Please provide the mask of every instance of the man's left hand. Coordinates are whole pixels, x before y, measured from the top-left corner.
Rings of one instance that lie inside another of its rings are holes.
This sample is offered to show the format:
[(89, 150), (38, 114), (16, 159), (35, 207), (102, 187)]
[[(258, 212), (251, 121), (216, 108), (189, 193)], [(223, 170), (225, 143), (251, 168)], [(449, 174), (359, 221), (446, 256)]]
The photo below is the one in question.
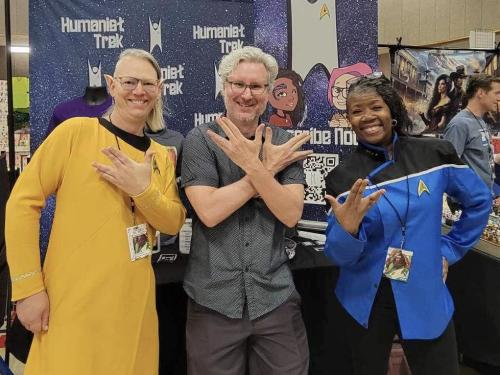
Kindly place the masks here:
[(263, 163), (272, 175), (275, 175), (294, 162), (307, 158), (314, 150), (300, 150), (301, 146), (310, 140), (311, 136), (307, 133), (301, 133), (293, 137), (283, 144), (279, 145), (273, 145), (271, 141), (272, 139), (272, 129), (268, 126), (265, 131), (266, 133), (263, 149)]
[(223, 130), (226, 135), (227, 139), (222, 137), (209, 129), (207, 133), (214, 143), (216, 143), (231, 160), (246, 172), (248, 173), (249, 169), (259, 165), (262, 165), (259, 159), (259, 155), (262, 145), (262, 136), (264, 125), (260, 124), (256, 129), (255, 134), (255, 138), (252, 140), (245, 137), (238, 128), (226, 117), (222, 117), (215, 120)]

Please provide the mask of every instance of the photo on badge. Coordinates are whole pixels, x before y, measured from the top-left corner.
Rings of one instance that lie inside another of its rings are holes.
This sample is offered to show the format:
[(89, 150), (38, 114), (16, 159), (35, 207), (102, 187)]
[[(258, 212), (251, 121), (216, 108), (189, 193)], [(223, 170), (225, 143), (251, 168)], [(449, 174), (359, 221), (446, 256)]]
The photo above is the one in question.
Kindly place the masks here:
[(151, 255), (152, 251), (152, 247), (148, 239), (147, 232), (147, 228), (145, 224), (141, 224), (136, 226), (127, 228), (127, 233), (129, 245), (130, 256), (132, 261)]
[(148, 241), (147, 236), (145, 233), (133, 238), (134, 246), (134, 251), (137, 256), (148, 249)]
[(409, 275), (410, 269), (413, 253), (412, 251), (405, 250), (398, 248), (389, 247), (386, 258), (383, 273), (386, 277), (394, 280), (403, 281), (407, 282)]

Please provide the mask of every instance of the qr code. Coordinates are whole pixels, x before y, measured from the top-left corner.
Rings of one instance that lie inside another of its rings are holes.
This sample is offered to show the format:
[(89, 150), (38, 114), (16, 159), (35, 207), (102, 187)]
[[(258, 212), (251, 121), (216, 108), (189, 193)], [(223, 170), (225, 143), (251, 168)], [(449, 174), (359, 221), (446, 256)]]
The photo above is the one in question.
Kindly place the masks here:
[(339, 154), (311, 154), (304, 162), (304, 169), (307, 185), (305, 189), (305, 203), (312, 204), (324, 204), (325, 178), (332, 169), (338, 165), (339, 161)]

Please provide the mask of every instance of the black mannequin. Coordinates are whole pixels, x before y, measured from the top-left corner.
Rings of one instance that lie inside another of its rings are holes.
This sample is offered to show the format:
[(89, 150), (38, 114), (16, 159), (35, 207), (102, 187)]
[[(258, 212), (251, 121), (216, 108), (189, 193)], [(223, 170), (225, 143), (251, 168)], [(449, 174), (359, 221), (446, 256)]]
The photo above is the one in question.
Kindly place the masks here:
[(87, 104), (92, 105), (99, 105), (105, 102), (109, 95), (108, 96), (107, 88), (102, 86), (98, 87), (92, 87), (88, 86), (85, 90), (84, 99)]

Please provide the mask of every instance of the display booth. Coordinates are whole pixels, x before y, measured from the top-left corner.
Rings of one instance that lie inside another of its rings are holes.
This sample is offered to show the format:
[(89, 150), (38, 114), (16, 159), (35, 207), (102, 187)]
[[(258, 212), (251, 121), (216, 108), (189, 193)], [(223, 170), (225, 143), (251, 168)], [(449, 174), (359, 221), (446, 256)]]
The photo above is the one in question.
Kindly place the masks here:
[[(296, 252), (291, 262), (296, 284), (303, 297), (303, 312), (311, 348), (311, 374), (328, 373), (337, 357), (326, 352), (336, 344), (331, 340), (337, 338), (329, 310), (317, 308), (329, 300), (335, 283), (336, 271), (323, 255), (324, 227), (325, 214), (323, 196), (325, 177), (357, 143), (354, 134), (345, 121), (345, 98), (349, 78), (361, 76), (377, 70), (377, 0), (354, 3), (347, 0), (304, 1), (285, 0), (225, 1), (165, 1), (161, 5), (151, 0), (125, 2), (114, 0), (104, 2), (94, 1), (69, 6), (64, 0), (33, 0), (29, 5), (31, 55), (30, 60), (30, 93), (31, 153), (35, 152), (46, 136), (66, 118), (77, 116), (100, 116), (110, 104), (109, 99), (96, 94), (104, 92), (104, 74), (111, 74), (119, 53), (126, 48), (141, 48), (151, 52), (160, 63), (164, 82), (165, 115), (168, 128), (183, 135), (200, 124), (214, 120), (223, 110), (218, 70), (219, 59), (231, 50), (247, 45), (256, 45), (275, 56), (280, 66), (279, 78), (298, 91), (300, 97), (294, 110), (284, 110), (278, 101), (271, 103), (263, 119), (295, 134), (307, 132), (312, 136), (307, 148), (314, 149), (314, 154), (304, 163), (307, 183), (305, 201), (304, 220), (298, 233), (289, 242)], [(161, 248), (178, 247), (176, 252), (167, 252), (153, 258), (157, 272), (166, 272), (167, 278), (158, 277), (158, 297), (166, 306), (159, 304), (160, 336), (183, 335), (185, 297), (180, 284), (188, 256), (185, 244), (189, 241), (189, 221), (179, 237), (160, 240)], [(161, 342), (162, 362), (168, 363), (162, 373), (183, 373), (183, 341), (167, 348), (170, 341)], [(47, 245), (55, 202), (50, 199), (41, 221), (41, 244), (43, 252)], [(173, 332), (175, 326), (179, 327), (177, 334)]]
[[(168, 128), (182, 136), (198, 125), (212, 121), (224, 111), (217, 65), (221, 57), (236, 48), (253, 44), (276, 57), (280, 68), (278, 80), (296, 90), (299, 98), (293, 110), (285, 109), (278, 100), (271, 100), (263, 120), (286, 129), (292, 134), (309, 133), (312, 139), (304, 148), (315, 151), (304, 163), (307, 183), (303, 219), (297, 230), (289, 235), (290, 261), (295, 283), (302, 297), (302, 311), (307, 330), (310, 349), (310, 374), (350, 373), (349, 358), (339, 317), (341, 308), (332, 296), (338, 271), (323, 254), (326, 211), (324, 201), (325, 177), (358, 143), (347, 121), (345, 99), (352, 79), (378, 71), (377, 36), (377, 0), (357, 2), (346, 0), (307, 1), (303, 0), (253, 0), (243, 1), (201, 0), (169, 0), (161, 3), (151, 0), (125, 2), (118, 0), (100, 1), (94, 0), (68, 5), (66, 0), (31, 0), (29, 6), (31, 56), (30, 61), (30, 93), (31, 153), (35, 152), (48, 134), (66, 118), (78, 116), (101, 116), (112, 103), (106, 94), (104, 74), (111, 74), (120, 52), (127, 48), (140, 48), (151, 52), (159, 62), (164, 82), (165, 116)], [(485, 277), (485, 289), (500, 284), (499, 260), (489, 252), (485, 256), (480, 246), (451, 270), (449, 284), (457, 302), (456, 324), (460, 350), (478, 360), (500, 366), (498, 355), (485, 353), (500, 353), (497, 342), (500, 337), (498, 314), (494, 317), (489, 303), (495, 297), (487, 291), (479, 302), (478, 284), (471, 285), (464, 282)], [(186, 297), (181, 284), (189, 252), (190, 225), (188, 221), (178, 237), (159, 238), (159, 255), (153, 258), (158, 287), (157, 297), (160, 320), (161, 374), (184, 374), (186, 360), (184, 333)], [(476, 69), (487, 72), (497, 55), (492, 53), (463, 51), (451, 56), (443, 51), (422, 53), (398, 48), (392, 59), (392, 82), (401, 92), (415, 121), (419, 122), (426, 133), (439, 135), (440, 130), (427, 109), (434, 82), (442, 72), (466, 75)], [(484, 342), (479, 356), (469, 322), (476, 320), (493, 324), (480, 327), (493, 334), (492, 339)], [(41, 248), (46, 249), (55, 204), (51, 199), (41, 219)], [(419, 64), (430, 62), (430, 55), (433, 59), (435, 70), (423, 69)], [(490, 238), (487, 246), (497, 255), (498, 248)], [(485, 307), (480, 311), (466, 307), (471, 303)], [(178, 144), (168, 144), (176, 148), (176, 156), (182, 154)]]

